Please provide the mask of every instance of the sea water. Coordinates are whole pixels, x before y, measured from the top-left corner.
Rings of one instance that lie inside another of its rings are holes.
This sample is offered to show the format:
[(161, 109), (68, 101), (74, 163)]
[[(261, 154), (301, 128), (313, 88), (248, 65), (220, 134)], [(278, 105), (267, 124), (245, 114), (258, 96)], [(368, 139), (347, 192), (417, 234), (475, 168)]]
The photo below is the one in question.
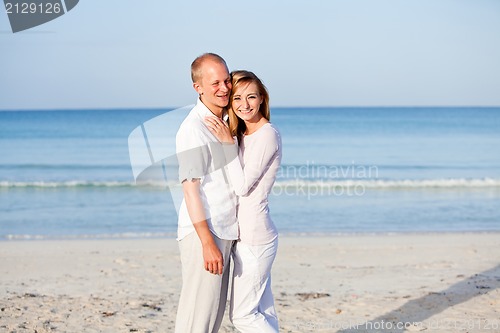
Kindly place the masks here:
[[(273, 108), (271, 121), (279, 128), (283, 142), (283, 159), (276, 183), (269, 199), (271, 215), (280, 232), (298, 234), (325, 234), (352, 233), (500, 231), (500, 108), (451, 108)], [(175, 237), (177, 213), (167, 190), (159, 184), (136, 184), (129, 155), (128, 136), (147, 121), (168, 113), (168, 109), (134, 109), (121, 110), (1, 111), (0, 117), (0, 239), (152, 237)]]

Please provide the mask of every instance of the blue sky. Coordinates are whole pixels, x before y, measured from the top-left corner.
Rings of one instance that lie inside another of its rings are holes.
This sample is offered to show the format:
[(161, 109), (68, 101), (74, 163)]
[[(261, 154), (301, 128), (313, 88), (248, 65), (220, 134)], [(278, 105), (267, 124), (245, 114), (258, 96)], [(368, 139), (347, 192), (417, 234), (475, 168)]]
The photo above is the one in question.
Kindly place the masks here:
[(60, 18), (24, 32), (12, 34), (5, 12), (0, 12), (0, 110), (26, 109), (174, 107), (193, 103), (196, 97), (189, 76), (189, 64), (199, 54), (209, 51), (222, 54), (231, 69), (250, 69), (261, 77), (271, 91), (271, 106), (500, 106), (500, 0), (351, 0), (271, 1), (257, 0), (249, 2), (229, 1), (164, 1), (82, 0), (74, 9)]

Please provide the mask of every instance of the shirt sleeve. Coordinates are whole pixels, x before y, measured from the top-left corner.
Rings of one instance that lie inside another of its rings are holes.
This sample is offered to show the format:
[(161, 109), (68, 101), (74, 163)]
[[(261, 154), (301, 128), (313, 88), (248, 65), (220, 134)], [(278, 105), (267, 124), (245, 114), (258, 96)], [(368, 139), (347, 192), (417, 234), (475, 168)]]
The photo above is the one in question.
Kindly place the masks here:
[(246, 149), (244, 153), (246, 162), (243, 168), (240, 159), (238, 158), (233, 159), (228, 165), (228, 170), (235, 194), (239, 196), (244, 196), (248, 195), (259, 180), (267, 170), (278, 153), (280, 145), (278, 134), (273, 130), (266, 130), (253, 144), (251, 149)]
[(181, 183), (186, 180), (200, 179), (203, 180), (204, 176), (207, 175), (208, 167), (210, 163), (210, 158), (209, 147), (203, 140), (201, 131), (193, 127), (189, 128), (181, 127), (176, 137), (176, 152), (179, 169), (179, 180)]

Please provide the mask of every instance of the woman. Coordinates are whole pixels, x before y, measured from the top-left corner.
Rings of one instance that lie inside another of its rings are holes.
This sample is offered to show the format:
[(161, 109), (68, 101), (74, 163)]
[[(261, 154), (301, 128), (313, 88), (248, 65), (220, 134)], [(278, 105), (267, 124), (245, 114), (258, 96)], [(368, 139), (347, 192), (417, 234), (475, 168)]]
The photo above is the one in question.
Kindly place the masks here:
[(274, 125), (270, 123), (269, 98), (267, 90), (258, 77), (250, 71), (240, 71), (231, 72), (232, 88), (228, 113), (229, 117), (229, 125), (217, 117), (206, 118), (207, 127), (224, 144), (234, 144), (234, 150), (239, 149), (238, 153), (239, 157), (232, 160), (228, 165), (229, 176), (235, 192), (239, 199), (238, 218), (240, 232), (239, 240), (233, 248), (234, 271), (230, 307), (230, 320), (240, 332), (254, 332), (259, 333), (278, 332), (279, 328), (271, 287), (271, 268), (276, 255), (278, 243), (278, 233), (269, 214), (268, 197), (273, 185), (280, 165), (282, 153), (280, 134)]

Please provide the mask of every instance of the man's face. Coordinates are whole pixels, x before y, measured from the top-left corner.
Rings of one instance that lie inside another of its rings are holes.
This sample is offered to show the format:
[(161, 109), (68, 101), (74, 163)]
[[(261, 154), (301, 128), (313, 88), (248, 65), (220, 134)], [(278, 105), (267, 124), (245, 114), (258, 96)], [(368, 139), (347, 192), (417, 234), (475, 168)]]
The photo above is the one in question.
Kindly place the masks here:
[(194, 83), (194, 87), (201, 96), (202, 102), (213, 112), (217, 113), (227, 106), (229, 101), (229, 96), (231, 89), (231, 80), (230, 75), (226, 66), (216, 61), (210, 60), (206, 60), (202, 65), (201, 75), (202, 73), (201, 79), (199, 83)]

